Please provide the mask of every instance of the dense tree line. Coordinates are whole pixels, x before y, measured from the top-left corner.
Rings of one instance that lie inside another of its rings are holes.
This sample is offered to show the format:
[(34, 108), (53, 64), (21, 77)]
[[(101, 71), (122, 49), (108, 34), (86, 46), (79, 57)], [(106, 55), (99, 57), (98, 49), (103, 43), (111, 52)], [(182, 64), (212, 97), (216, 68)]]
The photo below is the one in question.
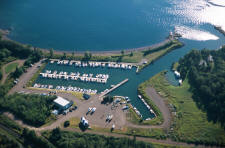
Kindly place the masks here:
[(225, 127), (225, 46), (218, 50), (203, 50), (199, 51), (197, 50), (193, 50), (182, 58), (180, 60), (178, 69), (181, 73), (182, 80), (187, 77), (191, 85), (191, 89), (193, 93), (193, 99), (197, 102), (198, 106), (207, 112), (208, 118), (210, 120), (221, 123), (222, 126)]
[(29, 130), (26, 128), (24, 128), (21, 136), (24, 139), (23, 142), (25, 146), (29, 146), (35, 148), (55, 148), (55, 146), (49, 142), (44, 138), (40, 136), (37, 136), (35, 132), (33, 130)]
[[(12, 74), (8, 76), (11, 78), (18, 78), (26, 69), (26, 68), (31, 66), (31, 64), (32, 64), (39, 61), (43, 56), (43, 54), (41, 50), (34, 48), (36, 49), (33, 49), (29, 46), (20, 44), (16, 42), (7, 40), (4, 40), (0, 39), (0, 68), (1, 70), (2, 65), (17, 59), (26, 59), (26, 60), (23, 66), (19, 68), (17, 68), (15, 72)], [(0, 80), (2, 79), (2, 73), (0, 70)], [(2, 90), (1, 89), (5, 86), (1, 87), (0, 88), (0, 92), (4, 91)], [(6, 87), (8, 87), (7, 85)]]
[(2, 72), (0, 70), (0, 82), (2, 78)]
[(101, 103), (104, 104), (108, 103), (112, 103), (114, 99), (113, 100), (113, 96), (109, 95), (108, 95), (104, 97)]
[(36, 48), (34, 48), (34, 51), (33, 49), (31, 53), (25, 62), (24, 65), (29, 67), (30, 65), (39, 61), (43, 56), (43, 54), (41, 50)]
[(16, 131), (20, 131), (18, 132), (22, 131), (22, 129), (17, 123), (10, 119), (6, 116), (4, 115), (0, 115), (0, 124), (10, 129), (12, 129)]
[[(15, 71), (9, 74), (4, 84), (0, 85), (0, 110), (10, 111), (28, 123), (37, 126), (39, 126), (45, 123), (50, 114), (50, 110), (52, 107), (52, 101), (53, 97), (47, 97), (31, 95), (22, 95), (16, 94), (9, 96), (6, 95), (7, 93), (14, 85), (13, 81), (17, 78), (24, 72), (26, 71), (26, 68), (30, 67), (34, 63), (38, 61), (42, 58), (42, 54), (41, 50), (37, 49), (32, 49), (31, 47), (20, 44), (12, 41), (4, 40), (0, 40), (0, 70), (3, 65), (17, 59), (27, 59), (22, 67), (17, 67)], [(18, 147), (17, 143), (13, 140), (5, 136), (0, 137), (0, 147)], [(10, 124), (3, 124), (7, 127), (12, 127), (17, 130), (21, 130), (19, 128), (4, 119), (0, 119)], [(2, 77), (2, 73), (0, 71), (0, 81)], [(33, 145), (30, 146), (33, 147)]]
[(27, 45), (23, 45), (13, 41), (5, 40), (1, 40), (0, 38), (0, 66), (4, 61), (8, 61), (8, 60), (10, 57), (14, 59), (26, 59), (25, 66), (30, 66), (30, 64), (32, 64), (40, 60), (43, 56), (43, 54), (41, 50), (36, 48), (32, 49), (31, 47)]
[(18, 93), (9, 96), (5, 96), (1, 99), (0, 100), (0, 105), (1, 109), (8, 110), (14, 113), (14, 114), (22, 119), (29, 124), (36, 126), (38, 126), (43, 125), (46, 121), (46, 119), (50, 116), (51, 112), (50, 112), (53, 107), (53, 99), (55, 99), (55, 96), (50, 96), (30, 95), (16, 94)]
[[(0, 134), (0, 148), (41, 148), (54, 148), (56, 147), (43, 137), (42, 136), (38, 136), (33, 130), (30, 130), (26, 128), (23, 128), (14, 121), (10, 119), (6, 116), (4, 115), (0, 115), (0, 125), (5, 127), (6, 128), (2, 128), (1, 131), (6, 131), (1, 133)], [(10, 131), (12, 132), (8, 132), (8, 130)], [(15, 136), (16, 135), (18, 136)]]
[(1, 56), (3, 57), (7, 57), (7, 55), (13, 56), (21, 59), (25, 59), (29, 57), (32, 53), (33, 52), (30, 48), (30, 47), (22, 45), (22, 44), (17, 43), (13, 41), (5, 40), (0, 40), (0, 49), (5, 51), (0, 54), (0, 58)]
[(136, 141), (135, 136), (134, 139), (122, 138), (107, 137), (99, 135), (90, 134), (74, 132), (70, 132), (62, 131), (58, 128), (55, 128), (51, 133), (48, 139), (51, 142), (57, 147), (62, 148), (151, 148), (153, 147), (151, 144), (143, 142)]
[(1, 133), (0, 134), (0, 148), (20, 148), (20, 147), (17, 141), (16, 141)]
[[(61, 131), (60, 128), (53, 129), (52, 131), (46, 131), (42, 133), (42, 136), (38, 136), (35, 132), (35, 131), (20, 127), (18, 124), (7, 117), (3, 115), (0, 115), (0, 119), (4, 119), (0, 121), (0, 123), (18, 134), (18, 138), (11, 139), (7, 137), (5, 137), (11, 134), (9, 133), (5, 135), (0, 133), (0, 147), (7, 148), (16, 148), (22, 146), (22, 147), (27, 148), (82, 148), (151, 148), (155, 147), (151, 144), (143, 142), (136, 141), (136, 136), (132, 139), (125, 138), (121, 138), (107, 137), (99, 135), (90, 134), (74, 132)], [(20, 146), (19, 145), (20, 142)]]
[(0, 48), (1, 49), (0, 52), (0, 59), (6, 58), (10, 56), (12, 54), (11, 51), (7, 50), (9, 49), (4, 48)]

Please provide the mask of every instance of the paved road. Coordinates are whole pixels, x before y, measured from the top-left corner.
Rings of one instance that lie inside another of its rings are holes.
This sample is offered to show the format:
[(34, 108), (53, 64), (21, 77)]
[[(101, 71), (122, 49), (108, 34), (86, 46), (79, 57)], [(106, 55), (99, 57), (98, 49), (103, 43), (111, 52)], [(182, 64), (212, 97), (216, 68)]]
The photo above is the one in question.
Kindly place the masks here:
[(8, 94), (13, 94), (13, 93), (25, 90), (24, 88), (29, 80), (31, 79), (34, 74), (38, 71), (39, 67), (40, 66), (42, 61), (38, 61), (40, 62), (34, 64), (32, 67), (28, 68), (26, 73), (22, 74), (23, 75), (19, 77), (19, 81), (17, 85), (16, 85), (10, 90)]
[(25, 60), (17, 60), (10, 62), (6, 64), (2, 67), (2, 72), (3, 76), (1, 82), (1, 84), (4, 84), (9, 74), (8, 75), (5, 71), (5, 67), (6, 67), (11, 64), (14, 63), (19, 63), (18, 67), (19, 65), (19, 67), (22, 66)]

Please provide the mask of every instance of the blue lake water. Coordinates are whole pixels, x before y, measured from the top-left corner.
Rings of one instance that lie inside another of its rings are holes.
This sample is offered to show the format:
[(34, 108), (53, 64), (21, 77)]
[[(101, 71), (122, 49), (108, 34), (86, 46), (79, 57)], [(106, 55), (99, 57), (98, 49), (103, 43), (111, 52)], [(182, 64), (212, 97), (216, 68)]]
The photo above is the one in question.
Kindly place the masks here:
[[(225, 20), (223, 14), (225, 14), (225, 8), (213, 5), (206, 0), (125, 0), (69, 0), (65, 1), (59, 0), (40, 0), (36, 1), (22, 0), (1, 0), (0, 5), (0, 28), (8, 29), (9, 27), (12, 30), (10, 36), (13, 40), (43, 48), (51, 48), (63, 50), (106, 50), (123, 49), (139, 47), (150, 45), (164, 40), (174, 28), (183, 34), (185, 38), (194, 39), (198, 38), (200, 40), (217, 39), (214, 35), (218, 32), (209, 27), (211, 24), (225, 26)], [(214, 0), (215, 4), (219, 0)]]
[[(164, 40), (169, 34), (169, 32), (175, 30), (183, 36), (180, 40), (186, 45), (179, 49), (173, 51), (164, 56), (143, 70), (140, 74), (136, 75), (134, 70), (128, 73), (113, 71), (115, 70), (101, 72), (111, 73), (111, 81), (108, 85), (118, 82), (124, 77), (129, 77), (129, 81), (124, 85), (112, 92), (111, 94), (129, 96), (133, 103), (141, 112), (144, 118), (151, 116), (146, 110), (146, 108), (137, 97), (137, 88), (140, 83), (148, 79), (157, 73), (163, 70), (169, 70), (172, 63), (177, 61), (189, 51), (194, 48), (199, 49), (207, 48), (210, 49), (216, 49), (225, 43), (225, 37), (212, 27), (215, 25), (219, 25), (225, 28), (225, 21), (224, 17), (225, 11), (225, 2), (216, 0), (125, 0), (116, 0), (112, 1), (106, 0), (69, 0), (65, 1), (59, 0), (40, 0), (36, 1), (24, 0), (0, 0), (0, 28), (12, 30), (9, 36), (13, 40), (43, 48), (53, 48), (57, 50), (84, 51), (88, 50), (91, 51), (113, 50), (133, 48), (147, 46)], [(74, 83), (74, 85), (79, 85), (85, 87), (95, 87), (100, 90), (103, 89), (101, 85), (90, 86), (92, 85)], [(62, 67), (63, 71), (70, 70), (66, 67)], [(168, 77), (173, 77), (171, 73)]]

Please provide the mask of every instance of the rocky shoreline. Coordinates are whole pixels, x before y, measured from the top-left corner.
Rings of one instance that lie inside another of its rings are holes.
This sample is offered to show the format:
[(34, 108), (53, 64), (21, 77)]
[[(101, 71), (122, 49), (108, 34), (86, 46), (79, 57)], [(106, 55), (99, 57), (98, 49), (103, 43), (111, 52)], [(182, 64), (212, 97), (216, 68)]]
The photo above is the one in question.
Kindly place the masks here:
[(225, 30), (223, 30), (221, 26), (215, 26), (213, 27), (225, 36)]
[[(149, 49), (157, 48), (166, 44), (174, 40), (175, 40), (175, 36), (171, 36), (171, 35), (169, 36), (163, 41), (159, 43), (154, 44), (147, 46), (140, 47), (136, 48), (125, 49), (119, 50), (107, 50), (99, 51), (101, 50), (97, 51), (98, 50), (94, 51), (90, 51), (92, 54), (97, 55), (112, 55), (121, 54), (121, 51), (124, 51), (125, 54), (127, 54), (131, 52), (143, 51)], [(87, 51), (71, 51), (65, 50), (67, 51), (61, 50), (55, 50), (53, 51), (57, 54), (62, 54), (66, 53), (68, 54), (72, 54), (73, 52), (77, 54), (75, 55), (82, 55)], [(12, 40), (7, 36), (10, 34), (10, 30), (6, 29), (7, 30), (0, 29), (0, 34), (2, 34), (2, 39), (5, 40)], [(49, 52), (49, 49), (45, 48), (38, 48), (40, 49), (44, 52)], [(34, 45), (33, 48), (35, 48)]]

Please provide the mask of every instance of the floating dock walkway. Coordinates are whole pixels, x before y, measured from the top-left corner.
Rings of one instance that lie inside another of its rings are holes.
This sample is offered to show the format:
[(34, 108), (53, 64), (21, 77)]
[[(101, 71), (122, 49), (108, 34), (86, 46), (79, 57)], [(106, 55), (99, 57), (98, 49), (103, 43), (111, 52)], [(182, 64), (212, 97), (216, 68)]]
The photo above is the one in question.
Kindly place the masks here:
[(103, 92), (99, 95), (100, 98), (104, 96), (114, 90), (122, 85), (128, 81), (128, 79), (126, 79), (122, 81), (110, 89)]

